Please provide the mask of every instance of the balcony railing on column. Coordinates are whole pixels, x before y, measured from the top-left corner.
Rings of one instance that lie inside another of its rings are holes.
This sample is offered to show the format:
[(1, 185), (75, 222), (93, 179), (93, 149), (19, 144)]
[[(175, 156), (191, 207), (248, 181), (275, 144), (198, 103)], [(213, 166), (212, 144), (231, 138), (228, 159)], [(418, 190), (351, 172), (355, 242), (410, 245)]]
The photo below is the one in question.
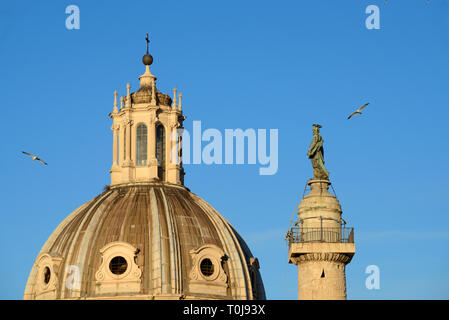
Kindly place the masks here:
[(287, 234), (286, 238), (290, 243), (313, 242), (345, 243), (354, 243), (354, 232), (353, 228), (344, 227), (338, 228), (328, 228), (324, 227), (312, 228), (303, 227), (296, 225), (291, 228), (291, 229)]

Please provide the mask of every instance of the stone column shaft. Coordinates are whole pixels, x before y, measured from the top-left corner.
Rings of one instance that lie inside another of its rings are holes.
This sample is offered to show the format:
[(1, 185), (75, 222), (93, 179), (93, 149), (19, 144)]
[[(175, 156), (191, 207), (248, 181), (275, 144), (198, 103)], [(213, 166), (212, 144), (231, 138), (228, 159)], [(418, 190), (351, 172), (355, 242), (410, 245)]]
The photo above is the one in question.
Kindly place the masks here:
[(122, 167), (125, 159), (125, 141), (124, 137), (125, 133), (125, 126), (123, 125), (122, 124), (119, 128), (119, 159), (118, 159), (120, 167), (121, 165)]
[(126, 147), (126, 161), (128, 165), (131, 160), (131, 143), (132, 139), (131, 124), (129, 121), (127, 125)]
[(150, 121), (147, 125), (148, 130), (147, 135), (148, 133), (147, 140), (147, 152), (148, 166), (151, 166), (154, 161), (155, 157), (155, 125), (153, 121)]
[(351, 260), (355, 252), (355, 244), (347, 238), (345, 233), (342, 237), (341, 216), (342, 212), (340, 204), (337, 198), (327, 191), (331, 181), (325, 180), (313, 179), (308, 181), (312, 191), (303, 198), (298, 208), (299, 223), (294, 227), (296, 232), (291, 234), (292, 237), (289, 244), (289, 262), (295, 264), (298, 269), (298, 300), (346, 300), (346, 288), (345, 267)]
[(168, 133), (167, 142), (166, 141), (167, 158), (166, 156), (167, 180), (170, 182), (178, 184), (180, 183), (180, 167), (178, 155), (179, 153), (179, 149), (177, 133), (177, 126), (173, 125)]
[(117, 164), (117, 139), (118, 131), (116, 127), (114, 125), (113, 130), (113, 166), (116, 166)]

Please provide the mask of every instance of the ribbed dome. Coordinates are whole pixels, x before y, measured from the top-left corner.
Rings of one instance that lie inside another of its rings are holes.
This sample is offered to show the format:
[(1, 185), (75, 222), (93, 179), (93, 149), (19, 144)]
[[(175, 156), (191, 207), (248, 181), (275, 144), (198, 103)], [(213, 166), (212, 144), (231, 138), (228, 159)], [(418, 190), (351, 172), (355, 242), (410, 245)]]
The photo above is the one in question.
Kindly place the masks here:
[(257, 262), (244, 242), (228, 221), (206, 202), (182, 186), (163, 183), (147, 183), (112, 187), (76, 210), (62, 222), (47, 240), (33, 266), (25, 291), (24, 299), (89, 299), (114, 298), (149, 299), (265, 299), (265, 294)]

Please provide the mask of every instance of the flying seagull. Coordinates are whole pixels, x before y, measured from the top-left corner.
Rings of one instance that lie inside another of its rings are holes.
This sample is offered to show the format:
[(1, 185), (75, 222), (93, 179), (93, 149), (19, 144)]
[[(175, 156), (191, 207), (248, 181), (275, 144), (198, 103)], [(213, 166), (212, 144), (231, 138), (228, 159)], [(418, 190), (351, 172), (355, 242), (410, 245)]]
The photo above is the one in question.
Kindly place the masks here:
[(349, 119), (356, 114), (362, 114), (362, 112), (361, 112), (363, 108), (364, 108), (370, 103), (366, 103), (357, 110), (355, 111), (350, 115), (349, 116), (347, 119)]
[(23, 153), (31, 157), (32, 157), (33, 160), (37, 160), (44, 164), (44, 165), (48, 165), (48, 164), (36, 156), (26, 152), (22, 151), (22, 153)]

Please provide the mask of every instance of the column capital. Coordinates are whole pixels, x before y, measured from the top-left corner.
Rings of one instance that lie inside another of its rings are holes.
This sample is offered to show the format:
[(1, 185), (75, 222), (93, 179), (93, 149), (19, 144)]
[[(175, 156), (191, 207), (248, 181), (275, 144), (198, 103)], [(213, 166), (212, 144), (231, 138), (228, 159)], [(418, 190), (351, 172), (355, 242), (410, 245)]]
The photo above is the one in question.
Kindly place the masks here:
[(345, 253), (326, 253), (320, 252), (322, 253), (309, 253), (305, 254), (295, 257), (290, 258), (293, 263), (297, 265), (304, 262), (308, 262), (312, 261), (314, 262), (319, 261), (338, 262), (342, 263), (346, 265), (347, 264), (351, 261), (352, 257), (352, 256), (344, 254)]

